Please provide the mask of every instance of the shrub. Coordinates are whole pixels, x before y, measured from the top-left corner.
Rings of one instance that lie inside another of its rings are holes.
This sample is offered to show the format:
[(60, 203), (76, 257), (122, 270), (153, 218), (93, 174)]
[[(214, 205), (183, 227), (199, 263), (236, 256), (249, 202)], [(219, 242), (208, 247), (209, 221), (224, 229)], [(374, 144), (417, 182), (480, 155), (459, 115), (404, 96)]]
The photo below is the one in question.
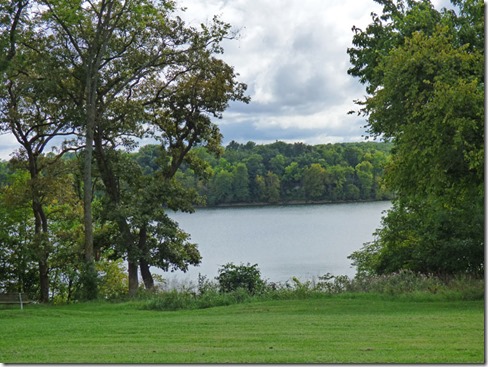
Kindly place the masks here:
[(470, 275), (458, 275), (448, 281), (447, 284), (448, 291), (443, 289), (442, 293), (446, 294), (447, 298), (460, 298), (463, 300), (479, 300), (484, 299), (485, 290), (485, 286), (484, 279), (468, 276)]
[(442, 279), (436, 276), (423, 274), (407, 270), (401, 270), (401, 271), (389, 274), (370, 276), (356, 276), (345, 291), (356, 292), (367, 292), (387, 294), (395, 296), (399, 295), (403, 296), (414, 295), (417, 297), (421, 294), (434, 294), (441, 298), (447, 299), (478, 300), (484, 298), (484, 280), (467, 275), (459, 276), (449, 279)]
[(234, 291), (226, 293), (222, 293), (217, 291), (211, 290), (203, 294), (198, 295), (190, 291), (175, 290), (165, 291), (155, 295), (144, 303), (142, 307), (143, 309), (154, 310), (162, 310), (173, 311), (183, 309), (199, 309), (222, 306), (226, 306), (250, 301), (253, 297), (245, 290), (241, 288)]
[(210, 292), (211, 293), (217, 293), (219, 289), (219, 287), (216, 283), (209, 280), (208, 280), (206, 276), (199, 273), (198, 278), (198, 283), (197, 287), (199, 295), (203, 295)]
[(346, 292), (352, 290), (352, 286), (353, 282), (349, 277), (344, 275), (334, 276), (329, 273), (324, 274), (326, 275), (319, 276), (319, 281), (316, 286), (316, 289), (328, 293), (333, 294)]
[(114, 261), (109, 261), (104, 259), (96, 263), (96, 269), (99, 275), (99, 280), (98, 297), (105, 299), (120, 299), (127, 295), (128, 291), (128, 278), (122, 258)]
[(219, 274), (216, 278), (219, 284), (220, 290), (222, 292), (231, 292), (236, 291), (240, 288), (246, 290), (249, 294), (253, 295), (263, 290), (265, 283), (261, 278), (260, 270), (258, 269), (257, 264), (251, 265), (250, 264), (244, 265), (242, 264), (238, 266), (231, 263), (227, 263), (217, 270)]
[(94, 263), (86, 263), (86, 261), (83, 265), (79, 280), (80, 286), (76, 292), (75, 298), (84, 301), (97, 299), (98, 295), (98, 290), (99, 282), (98, 273), (95, 268)]

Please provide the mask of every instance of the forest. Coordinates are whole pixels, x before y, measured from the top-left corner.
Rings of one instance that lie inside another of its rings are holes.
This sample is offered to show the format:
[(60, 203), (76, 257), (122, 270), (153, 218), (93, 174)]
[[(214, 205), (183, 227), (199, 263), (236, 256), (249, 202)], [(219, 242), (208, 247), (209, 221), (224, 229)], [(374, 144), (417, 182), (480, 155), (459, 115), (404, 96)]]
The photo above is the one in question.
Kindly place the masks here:
[[(242, 144), (232, 141), (225, 148), (219, 158), (210, 155), (203, 149), (194, 150), (210, 166), (211, 178), (205, 182), (197, 177), (190, 168), (183, 166), (175, 177), (186, 187), (197, 190), (198, 194), (205, 197), (208, 206), (252, 203), (267, 204), (309, 202), (325, 202), (379, 200), (386, 200), (392, 197), (382, 183), (385, 168), (392, 144), (371, 142), (326, 144), (313, 146), (300, 143), (289, 144), (278, 141), (272, 144), (256, 145), (253, 141)], [(148, 146), (142, 148), (137, 159), (143, 159), (144, 154), (155, 147)]]

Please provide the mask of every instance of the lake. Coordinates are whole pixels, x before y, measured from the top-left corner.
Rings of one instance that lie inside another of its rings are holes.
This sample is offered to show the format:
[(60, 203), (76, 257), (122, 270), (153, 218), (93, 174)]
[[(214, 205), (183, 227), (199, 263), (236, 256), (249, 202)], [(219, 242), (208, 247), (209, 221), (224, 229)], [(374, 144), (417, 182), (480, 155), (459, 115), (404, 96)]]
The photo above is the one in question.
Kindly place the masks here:
[(191, 268), (186, 274), (180, 271), (172, 273), (165, 273), (153, 268), (153, 272), (161, 274), (171, 283), (188, 282), (196, 283), (199, 273), (212, 280), (218, 274), (217, 270), (221, 265), (231, 262), (237, 265), (242, 263), (258, 264), (263, 278), (273, 282), (284, 282), (295, 276), (302, 280), (311, 279), (327, 273), (354, 277), (355, 269), (347, 258), (352, 252), (361, 248), (364, 243), (373, 240), (373, 233), (380, 225), (383, 212), (391, 207), (391, 201), (376, 202), (282, 206), (216, 208), (199, 209), (193, 214), (175, 212), (168, 214), (180, 224), (181, 228), (190, 234), (192, 242), (197, 243), (203, 258), (200, 266)]

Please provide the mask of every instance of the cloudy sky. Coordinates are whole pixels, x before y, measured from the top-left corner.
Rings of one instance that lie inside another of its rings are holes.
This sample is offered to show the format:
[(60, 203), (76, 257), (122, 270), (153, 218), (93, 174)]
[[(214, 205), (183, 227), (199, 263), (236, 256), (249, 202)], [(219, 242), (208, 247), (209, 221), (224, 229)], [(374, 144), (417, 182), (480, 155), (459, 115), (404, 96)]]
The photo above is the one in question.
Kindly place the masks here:
[[(224, 145), (233, 140), (244, 143), (251, 140), (261, 144), (278, 140), (289, 142), (303, 142), (310, 144), (357, 141), (363, 140), (365, 120), (346, 113), (355, 108), (353, 100), (363, 98), (364, 88), (356, 79), (348, 75), (349, 59), (346, 51), (351, 45), (353, 25), (362, 28), (369, 24), (371, 11), (380, 12), (381, 8), (372, 0), (179, 0), (178, 5), (188, 8), (182, 17), (190, 23), (197, 24), (211, 20), (215, 14), (241, 32), (239, 39), (225, 42), (223, 59), (240, 74), (239, 81), (246, 83), (252, 100), (248, 105), (241, 103), (232, 104), (218, 123), (224, 136)], [(0, 159), (8, 159), (10, 152), (18, 146), (12, 136), (0, 136)], [(433, 0), (437, 8), (448, 5), (447, 0)]]
[(347, 115), (348, 111), (354, 108), (353, 100), (363, 96), (363, 87), (353, 78), (348, 75), (349, 59), (346, 51), (351, 45), (353, 25), (363, 27), (370, 23), (370, 11), (381, 11), (380, 7), (371, 0), (208, 0), (180, 0), (180, 4), (188, 6), (185, 17), (190, 22), (204, 21), (216, 13), (225, 21), (240, 30), (240, 38), (224, 43), (225, 53), (223, 57), (240, 75), (240, 80), (248, 85), (248, 92), (252, 99), (249, 105), (235, 103), (227, 110), (219, 124), (226, 143), (232, 140), (243, 142), (250, 140), (260, 143), (272, 142), (279, 140), (290, 142), (300, 141), (311, 144), (362, 140), (364, 121), (353, 115)]
[[(350, 66), (347, 48), (352, 46), (352, 25), (364, 29), (371, 21), (371, 11), (381, 13), (381, 7), (372, 0), (179, 0), (181, 5), (188, 6), (184, 18), (191, 22), (204, 22), (216, 14), (240, 31), (240, 39), (226, 42), (224, 58), (240, 75), (240, 80), (248, 85), (248, 92), (252, 99), (250, 104), (232, 104), (219, 123), (226, 144), (231, 141), (246, 142), (251, 140), (261, 144), (278, 140), (314, 144), (363, 140), (365, 121), (356, 115), (347, 115), (348, 110), (356, 109), (353, 100), (364, 98), (364, 87), (357, 80), (346, 73)], [(449, 0), (432, 0), (436, 8), (449, 7)]]

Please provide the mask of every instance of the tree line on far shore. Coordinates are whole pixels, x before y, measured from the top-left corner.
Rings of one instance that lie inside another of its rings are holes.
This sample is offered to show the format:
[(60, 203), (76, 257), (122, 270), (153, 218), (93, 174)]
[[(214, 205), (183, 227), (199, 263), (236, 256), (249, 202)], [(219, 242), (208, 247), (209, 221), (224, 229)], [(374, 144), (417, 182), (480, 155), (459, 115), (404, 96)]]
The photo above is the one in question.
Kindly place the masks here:
[[(384, 168), (390, 153), (391, 144), (374, 142), (324, 144), (318, 145), (309, 145), (301, 143), (287, 143), (279, 141), (269, 144), (259, 145), (251, 141), (242, 144), (232, 141), (225, 148), (221, 156), (217, 157), (209, 154), (202, 147), (193, 152), (210, 165), (206, 168), (212, 176), (207, 180), (202, 180), (188, 167), (182, 167), (175, 177), (188, 189), (196, 190), (200, 196), (206, 197), (206, 205), (210, 206), (259, 203), (266, 204), (305, 202), (328, 202), (386, 200), (391, 199), (392, 195), (383, 185)], [(157, 147), (147, 146), (140, 150), (138, 159), (146, 160), (157, 157)]]

